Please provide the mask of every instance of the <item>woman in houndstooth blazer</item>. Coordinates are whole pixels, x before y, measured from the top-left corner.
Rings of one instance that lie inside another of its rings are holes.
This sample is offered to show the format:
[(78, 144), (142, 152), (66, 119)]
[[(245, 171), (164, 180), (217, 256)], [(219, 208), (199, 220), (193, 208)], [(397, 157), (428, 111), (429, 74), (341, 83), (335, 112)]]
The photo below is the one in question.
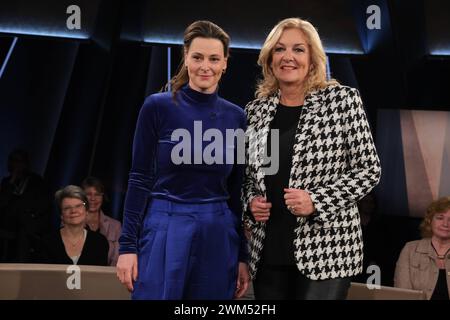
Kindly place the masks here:
[(360, 96), (356, 89), (340, 85), (334, 80), (326, 81), (326, 56), (316, 29), (307, 21), (297, 18), (289, 18), (278, 23), (269, 34), (261, 50), (258, 63), (262, 67), (263, 79), (258, 85), (256, 94), (257, 98), (246, 106), (248, 124), (247, 163), (243, 188), (243, 198), (246, 224), (250, 231), (250, 269), (253, 280), (256, 299), (345, 299), (350, 283), (350, 277), (362, 272), (363, 247), (359, 214), (355, 203), (368, 193), (379, 181), (381, 168)]

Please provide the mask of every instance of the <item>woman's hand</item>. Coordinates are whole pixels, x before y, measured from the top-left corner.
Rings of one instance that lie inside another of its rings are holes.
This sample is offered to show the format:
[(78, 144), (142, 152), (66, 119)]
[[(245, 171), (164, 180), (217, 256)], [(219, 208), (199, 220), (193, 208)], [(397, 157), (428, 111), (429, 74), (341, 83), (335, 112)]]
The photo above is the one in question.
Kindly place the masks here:
[(133, 281), (136, 281), (138, 276), (137, 259), (137, 255), (132, 253), (128, 254), (121, 254), (118, 259), (116, 267), (117, 272), (117, 276), (122, 284), (126, 286), (126, 287), (130, 292), (134, 290), (133, 285)]
[(259, 196), (257, 196), (251, 200), (250, 206), (250, 210), (256, 222), (265, 222), (269, 219), (270, 213), (271, 203), (267, 202), (266, 203), (266, 198)]
[(248, 268), (247, 264), (243, 262), (239, 262), (239, 267), (238, 274), (237, 285), (235, 293), (235, 298), (241, 298), (246, 292), (247, 291), (250, 279)]
[(285, 203), (287, 207), (291, 213), (297, 216), (308, 216), (312, 214), (315, 210), (314, 205), (308, 192), (304, 190), (300, 189), (292, 189), (284, 188), (285, 196), (284, 194)]

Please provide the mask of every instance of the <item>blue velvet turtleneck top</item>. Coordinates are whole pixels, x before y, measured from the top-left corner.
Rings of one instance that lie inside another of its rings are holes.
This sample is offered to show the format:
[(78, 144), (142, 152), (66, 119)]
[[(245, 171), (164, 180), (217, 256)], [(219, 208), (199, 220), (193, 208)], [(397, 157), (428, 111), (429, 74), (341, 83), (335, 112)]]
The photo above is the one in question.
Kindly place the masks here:
[[(149, 199), (154, 198), (164, 199), (181, 203), (206, 203), (228, 201), (229, 206), (241, 222), (242, 211), (240, 201), (243, 168), (243, 164), (236, 164), (236, 139), (227, 139), (226, 129), (245, 131), (246, 120), (244, 111), (239, 107), (219, 97), (217, 93), (207, 94), (196, 91), (186, 85), (177, 92), (175, 100), (171, 92), (153, 94), (147, 97), (139, 114), (134, 138), (132, 156), (132, 165), (129, 175), (128, 188), (125, 202), (122, 232), (120, 239), (120, 253), (138, 253), (138, 241), (140, 229)], [(215, 139), (208, 136), (207, 130), (220, 132), (224, 142), (211, 153), (211, 144)], [(245, 236), (240, 228), (241, 240), (240, 261), (246, 261), (247, 257)], [(212, 163), (204, 155), (212, 155), (216, 160), (220, 158), (222, 163)], [(227, 154), (232, 153), (233, 163), (226, 160)]]

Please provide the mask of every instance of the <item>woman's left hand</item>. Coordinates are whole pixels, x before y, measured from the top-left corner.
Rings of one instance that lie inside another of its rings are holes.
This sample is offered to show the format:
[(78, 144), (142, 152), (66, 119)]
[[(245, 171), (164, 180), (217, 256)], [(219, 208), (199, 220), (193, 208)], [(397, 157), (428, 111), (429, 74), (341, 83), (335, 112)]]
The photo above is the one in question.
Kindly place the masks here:
[(244, 296), (248, 288), (250, 278), (247, 264), (243, 262), (239, 262), (238, 276), (237, 281), (237, 286), (235, 292), (235, 298), (240, 298)]
[(284, 194), (285, 203), (287, 207), (291, 213), (297, 216), (308, 216), (312, 214), (315, 210), (314, 205), (308, 192), (304, 190), (300, 189), (284, 188), (285, 196)]

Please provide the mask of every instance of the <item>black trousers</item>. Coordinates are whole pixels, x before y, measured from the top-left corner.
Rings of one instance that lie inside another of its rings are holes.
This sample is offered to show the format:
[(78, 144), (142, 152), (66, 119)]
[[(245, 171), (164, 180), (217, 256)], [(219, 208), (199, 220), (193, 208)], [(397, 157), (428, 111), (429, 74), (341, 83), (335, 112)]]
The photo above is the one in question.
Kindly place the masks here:
[(340, 278), (325, 280), (312, 280), (307, 278), (299, 272), (296, 266), (270, 266), (261, 264), (258, 270), (253, 284), (255, 297), (256, 300), (342, 300), (346, 299), (347, 293), (351, 282), (351, 278)]

